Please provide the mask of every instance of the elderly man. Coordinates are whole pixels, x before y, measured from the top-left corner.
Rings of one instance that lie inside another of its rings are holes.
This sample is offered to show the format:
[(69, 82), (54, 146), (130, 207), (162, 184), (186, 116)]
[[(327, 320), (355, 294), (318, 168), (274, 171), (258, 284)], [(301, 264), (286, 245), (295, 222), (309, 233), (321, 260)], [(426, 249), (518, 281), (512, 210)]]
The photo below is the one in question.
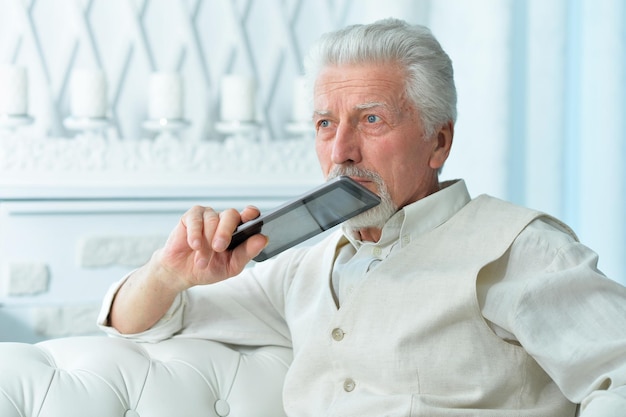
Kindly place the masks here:
[(231, 234), (238, 225), (260, 215), (255, 207), (218, 213), (207, 207), (193, 207), (183, 216), (166, 243), (147, 264), (113, 287), (105, 300), (100, 323), (110, 334), (155, 341), (176, 335), (207, 338), (235, 344), (291, 346), (295, 355), (284, 385), (284, 405), (288, 416), (575, 416), (579, 402), (581, 416), (623, 416), (626, 409), (626, 289), (603, 276), (596, 268), (597, 255), (579, 243), (570, 229), (552, 217), (486, 196), (470, 199), (464, 181), (439, 182), (438, 175), (451, 150), (456, 114), (456, 96), (451, 61), (427, 28), (386, 19), (373, 24), (353, 26), (324, 36), (313, 50), (307, 70), (314, 81), (314, 123), (316, 130), (316, 150), (325, 176), (348, 175), (382, 197), (383, 203), (343, 224), (342, 228), (312, 247), (292, 249), (244, 271), (244, 266), (268, 244), (265, 236), (255, 235), (233, 250), (228, 250)]

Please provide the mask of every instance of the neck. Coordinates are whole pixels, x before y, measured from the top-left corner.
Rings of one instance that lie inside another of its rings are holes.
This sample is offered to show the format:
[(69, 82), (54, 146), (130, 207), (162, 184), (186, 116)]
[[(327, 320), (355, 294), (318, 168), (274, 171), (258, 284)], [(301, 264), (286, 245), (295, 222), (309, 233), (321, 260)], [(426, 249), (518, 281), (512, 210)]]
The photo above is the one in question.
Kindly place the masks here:
[(378, 242), (382, 234), (382, 229), (376, 228), (365, 228), (357, 231), (360, 237), (360, 240), (363, 241)]

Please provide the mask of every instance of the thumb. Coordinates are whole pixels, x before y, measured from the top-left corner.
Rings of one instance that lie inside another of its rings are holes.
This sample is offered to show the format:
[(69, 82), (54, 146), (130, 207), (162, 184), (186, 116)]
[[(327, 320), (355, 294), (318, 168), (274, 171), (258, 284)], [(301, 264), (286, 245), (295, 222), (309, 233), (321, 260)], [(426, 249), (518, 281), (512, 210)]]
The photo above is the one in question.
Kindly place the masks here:
[(237, 261), (238, 262), (244, 262), (244, 266), (252, 259), (261, 253), (261, 251), (269, 244), (269, 239), (265, 236), (261, 234), (256, 234), (247, 239), (247, 240), (234, 249), (233, 254)]

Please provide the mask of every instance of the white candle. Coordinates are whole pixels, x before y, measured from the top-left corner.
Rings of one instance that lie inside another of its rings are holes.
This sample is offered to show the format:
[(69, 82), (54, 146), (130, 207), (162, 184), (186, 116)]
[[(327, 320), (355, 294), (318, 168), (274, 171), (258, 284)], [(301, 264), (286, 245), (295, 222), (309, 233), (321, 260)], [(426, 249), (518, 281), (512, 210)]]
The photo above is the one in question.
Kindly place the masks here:
[(237, 76), (231, 75), (223, 77), (221, 87), (221, 98), (220, 115), (222, 121), (233, 122), (250, 122), (255, 120), (256, 112), (256, 85), (255, 80), (251, 77)]
[(149, 91), (148, 114), (150, 119), (183, 119), (183, 85), (181, 76), (177, 73), (171, 72), (158, 72), (151, 75), (149, 83)]
[(107, 87), (105, 77), (103, 72), (99, 70), (84, 70), (81, 69), (72, 71), (71, 87), (70, 106), (71, 116), (78, 118), (105, 118), (107, 113)]
[(14, 66), (0, 66), (0, 115), (11, 115), (18, 116), (27, 114), (27, 74), (25, 68)]
[(293, 83), (292, 110), (292, 121), (302, 123), (307, 122), (311, 122), (312, 118), (312, 103), (311, 101), (312, 95), (310, 91), (308, 83), (305, 77), (301, 76), (296, 78)]

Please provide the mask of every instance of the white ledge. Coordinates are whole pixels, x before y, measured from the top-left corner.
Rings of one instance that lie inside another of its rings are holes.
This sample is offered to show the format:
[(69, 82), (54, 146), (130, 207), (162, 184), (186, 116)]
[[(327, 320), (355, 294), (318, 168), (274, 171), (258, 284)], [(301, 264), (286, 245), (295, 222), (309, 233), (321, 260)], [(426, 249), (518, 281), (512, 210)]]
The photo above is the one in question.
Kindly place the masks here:
[(158, 185), (171, 185), (192, 186), (210, 183), (233, 184), (251, 181), (255, 183), (309, 183), (322, 181), (312, 140), (301, 139), (261, 142), (232, 137), (222, 142), (212, 141), (195, 142), (181, 141), (172, 137), (161, 137), (155, 140), (109, 140), (98, 137), (56, 138), (32, 138), (9, 135), (0, 138), (0, 186), (23, 185), (84, 185), (101, 186), (109, 184)]

